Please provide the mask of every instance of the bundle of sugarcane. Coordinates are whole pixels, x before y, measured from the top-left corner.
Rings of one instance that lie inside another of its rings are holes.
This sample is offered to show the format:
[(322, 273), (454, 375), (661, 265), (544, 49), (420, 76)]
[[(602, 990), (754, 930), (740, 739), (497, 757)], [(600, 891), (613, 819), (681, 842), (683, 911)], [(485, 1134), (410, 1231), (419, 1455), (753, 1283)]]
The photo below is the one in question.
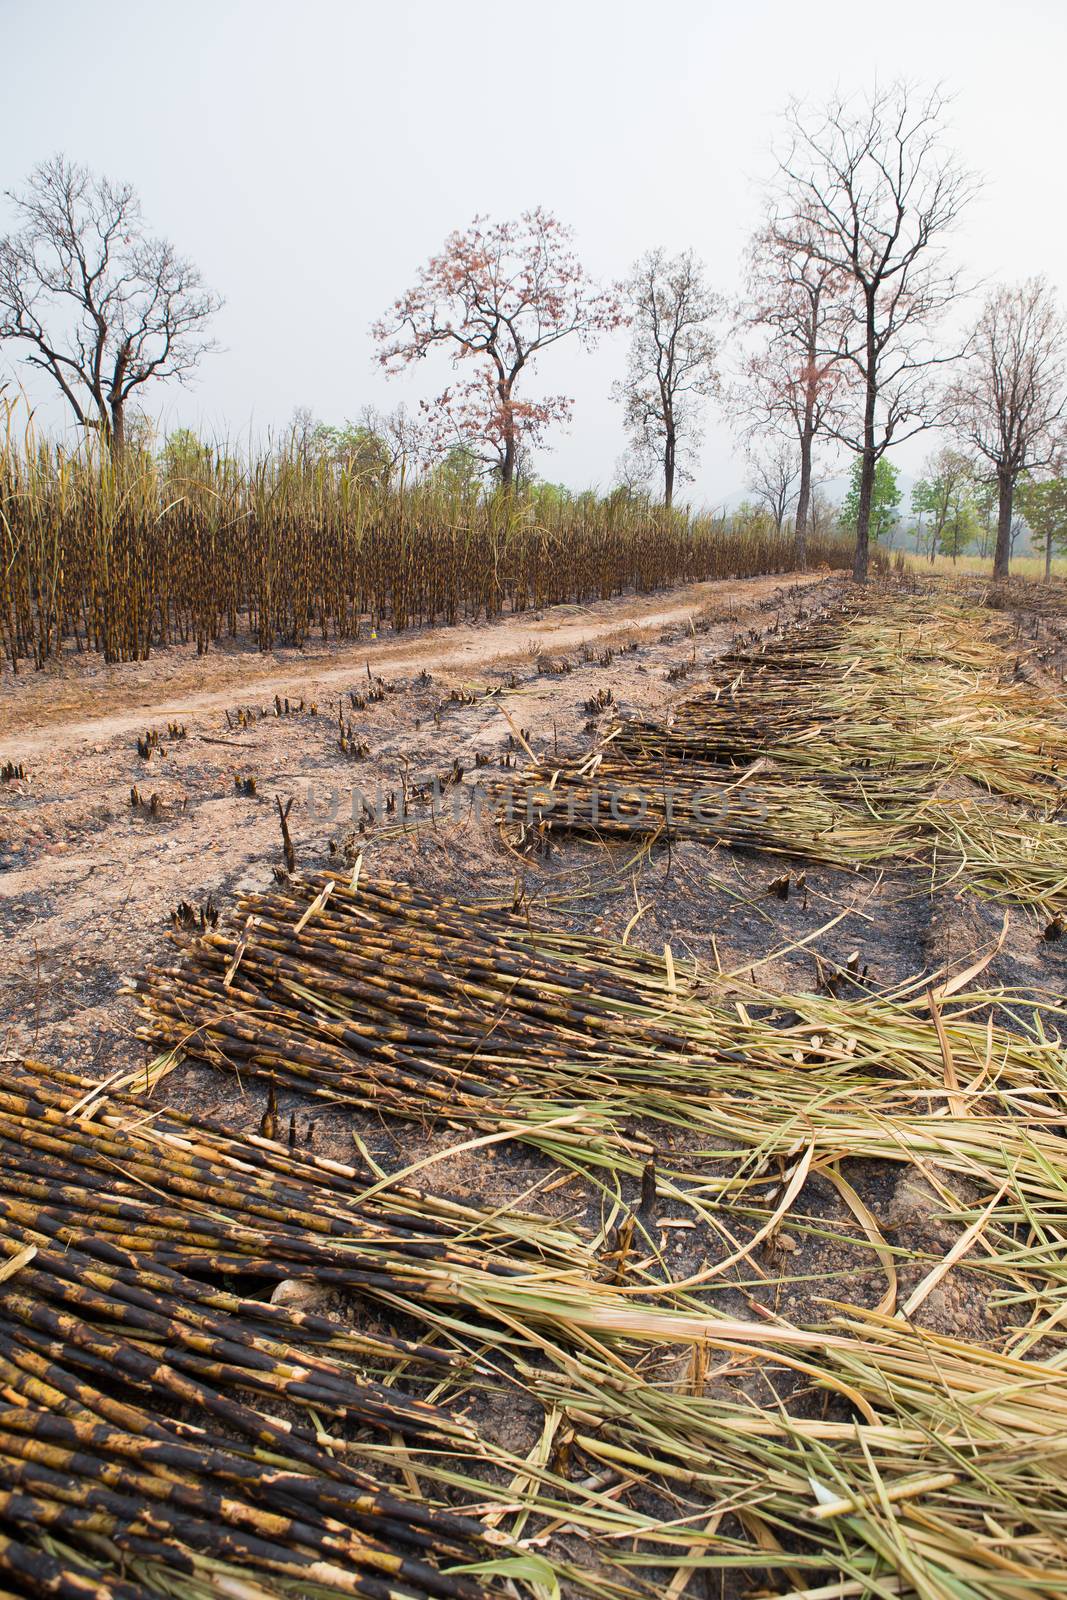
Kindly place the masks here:
[(951, 597), (919, 601), (889, 594), (872, 611), (861, 602), (841, 605), (835, 624), (804, 622), (755, 651), (733, 652), (717, 663), (719, 682), (687, 696), (674, 710), (671, 730), (680, 751), (735, 761), (769, 754), (786, 769), (925, 771), (931, 780), (961, 775), (979, 786), (1046, 809), (1059, 804), (1067, 774), (1067, 734), (1058, 700), (1017, 676), (1018, 659), (986, 612), (962, 606)]
[(436, 1405), (366, 1377), (365, 1363), (401, 1360), (438, 1373), (449, 1358), (437, 1349), (387, 1334), (365, 1334), (326, 1317), (260, 1301), (220, 1282), (230, 1272), (271, 1280), (270, 1262), (257, 1256), (255, 1240), (268, 1239), (307, 1272), (331, 1230), (295, 1208), (296, 1192), (252, 1179), (244, 1194), (250, 1216), (242, 1222), (234, 1170), (212, 1171), (207, 1154), (95, 1125), (60, 1110), (45, 1081), (42, 1102), (6, 1077), (0, 1097), (0, 1371), (4, 1404), (0, 1410), (0, 1573), (35, 1592), (212, 1595), (292, 1594), (475, 1597), (480, 1585), (443, 1569), (478, 1557), (486, 1545), (479, 1523), (406, 1498), (345, 1461), (344, 1437), (371, 1430), (463, 1448), (471, 1428)]
[[(432, 1305), (443, 1298), (476, 1318), (498, 1284), (510, 1345), (525, 1322), (560, 1327), (551, 1309), (589, 1290), (588, 1325), (597, 1327), (596, 1286), (562, 1253), (563, 1229), (536, 1219), (487, 1214), (395, 1184), (377, 1194), (359, 1171), (255, 1137), (244, 1139), (34, 1062), (0, 1074), (0, 1581), (34, 1594), (229, 1600), (366, 1595), (378, 1600), (474, 1600), (484, 1592), (476, 1573), (573, 1582), (576, 1591), (618, 1600), (632, 1589), (526, 1552), (496, 1526), (510, 1505), (489, 1479), (448, 1468), (447, 1462), (486, 1455), (469, 1422), (394, 1385), (397, 1374), (459, 1392), (493, 1376), (468, 1353), (490, 1344), (484, 1325), (463, 1325), (471, 1344), (454, 1339)], [(408, 1308), (426, 1341), (355, 1327), (339, 1315), (256, 1297), (287, 1275)], [(457, 1485), (484, 1521), (426, 1497), (427, 1485)], [(389, 1476), (363, 1466), (375, 1436), (385, 1436)], [(367, 1376), (373, 1365), (393, 1370), (389, 1384)], [(688, 1337), (714, 1336), (705, 1316)]]
[[(534, 1555), (497, 1526), (514, 1504), (513, 1488), (457, 1464), (464, 1459), (506, 1467), (507, 1452), (483, 1445), (463, 1418), (366, 1375), (375, 1362), (467, 1389), (476, 1376), (470, 1353), (493, 1345), (480, 1314), (492, 1301), (508, 1329), (486, 1374), (539, 1357), (567, 1371), (585, 1348), (600, 1352), (619, 1377), (634, 1370), (602, 1342), (612, 1336), (752, 1352), (765, 1360), (780, 1349), (825, 1350), (839, 1336), (630, 1308), (622, 1294), (569, 1267), (521, 1273), (491, 1258), (505, 1221), (488, 1222), (484, 1298), (449, 1231), (462, 1207), (442, 1201), (426, 1226), (394, 1197), (390, 1230), (370, 1225), (377, 1197), (360, 1194), (359, 1173), (256, 1139), (244, 1143), (199, 1123), (29, 1063), (0, 1081), (0, 1461), (0, 1571), (15, 1587), (67, 1595), (233, 1597), (369, 1595), (385, 1600), (434, 1596), (473, 1600), (481, 1588), (462, 1568), (549, 1581), (612, 1600), (635, 1592), (612, 1577)], [(236, 1282), (272, 1284), (282, 1271), (341, 1285), (407, 1312), (428, 1342), (354, 1328), (320, 1312), (263, 1302)], [(460, 1490), (485, 1521), (421, 1499), (427, 1483)], [(614, 1514), (613, 1528), (638, 1541), (656, 1532), (647, 1515)], [(418, 1500), (365, 1468), (378, 1457), (402, 1469)], [(480, 1250), (470, 1207), (465, 1227), (472, 1259)], [(441, 1256), (452, 1284), (442, 1296), (444, 1274), (422, 1269)], [(368, 1241), (377, 1252), (371, 1278), (363, 1260)], [(434, 1310), (439, 1297), (452, 1298), (456, 1315)]]
[[(408, 885), (358, 875), (353, 884), (316, 872), (238, 900), (236, 929), (172, 935), (184, 957), (176, 970), (150, 971), (130, 986), (153, 1018), (173, 1018), (175, 1043), (184, 1027), (204, 1029), (231, 1060), (247, 1059), (292, 1085), (361, 1062), (369, 1104), (387, 1104), (408, 1089), (451, 1110), (510, 1092), (529, 1065), (555, 1080), (578, 1079), (595, 1087), (622, 1079), (653, 1086), (663, 1078), (655, 1059), (676, 1063), (693, 1088), (706, 1089), (708, 1062), (714, 1059), (717, 1085), (734, 1069), (741, 1084), (753, 1070), (811, 1058), (825, 1084), (847, 1066), (851, 1088), (862, 1080), (868, 1047), (881, 1070), (877, 1029), (891, 1020), (903, 1042), (897, 1070), (925, 1093), (941, 1069), (942, 1047), (923, 994), (910, 993), (901, 1003), (861, 995), (846, 1002), (813, 993), (777, 997), (733, 980), (727, 1000), (716, 975), (609, 940), (539, 928), (527, 915), (429, 896)], [(1002, 1080), (1040, 1094), (1043, 1080), (1066, 1083), (1054, 1043), (996, 1030), (1003, 1052)], [(987, 1031), (962, 1002), (946, 1023), (957, 1054), (975, 1070), (987, 1056)], [(310, 1048), (295, 1050), (289, 1072), (272, 1055), (272, 1036), (304, 1031)], [(773, 1005), (773, 1019), (737, 1011), (735, 993)], [(189, 1038), (187, 1054), (204, 1054), (204, 1038)]]
[[(175, 1281), (205, 1319), (236, 1320), (257, 1341), (300, 1336), (303, 1344), (384, 1372), (404, 1362), (433, 1386), (456, 1377), (455, 1364), (437, 1346), (347, 1326), (289, 1306), (240, 1295), (223, 1286), (232, 1277), (271, 1286), (305, 1283), (317, 1294), (295, 1302), (314, 1305), (322, 1291), (355, 1294), (392, 1314), (395, 1307), (460, 1306), (481, 1320), (478, 1340), (487, 1345), (520, 1313), (532, 1324), (595, 1326), (610, 1334), (615, 1313), (620, 1336), (633, 1331), (609, 1287), (584, 1310), (568, 1304), (569, 1285), (590, 1285), (598, 1267), (588, 1244), (562, 1223), (499, 1208), (486, 1209), (418, 1191), (411, 1186), (304, 1152), (288, 1151), (260, 1135), (239, 1139), (215, 1125), (159, 1106), (147, 1117), (141, 1101), (38, 1063), (25, 1063), (16, 1077), (0, 1074), (0, 1149), (8, 1163), (0, 1188), (0, 1216), (15, 1238), (44, 1243)], [(392, 1433), (467, 1436), (432, 1410), (368, 1382), (349, 1401), (348, 1420), (383, 1418)], [(704, 1320), (681, 1336), (707, 1336)], [(253, 1389), (269, 1381), (252, 1376), (239, 1381)], [(209, 1274), (211, 1287), (190, 1282)], [(87, 1105), (93, 1120), (75, 1114)]]
[[(147, 1117), (142, 1101), (34, 1063), (15, 1081), (0, 1078), (0, 1150), (10, 1145), (13, 1161), (0, 1197), (0, 1214), (21, 1228), (35, 1227), (64, 1246), (110, 1261), (114, 1243), (165, 1275), (211, 1275), (214, 1286), (199, 1290), (198, 1304), (270, 1339), (279, 1325), (340, 1356), (358, 1358), (362, 1366), (407, 1364), (434, 1385), (470, 1378), (466, 1362), (447, 1359), (438, 1347), (348, 1327), (224, 1290), (217, 1281), (232, 1276), (271, 1284), (299, 1282), (360, 1296), (392, 1314), (399, 1306), (417, 1322), (448, 1316), (453, 1307), (474, 1318), (469, 1330), (471, 1345), (505, 1345), (515, 1319), (569, 1337), (589, 1328), (606, 1338), (653, 1337), (706, 1340), (717, 1333), (705, 1312), (691, 1319), (647, 1317), (599, 1277), (599, 1265), (589, 1242), (548, 1219), (426, 1195), (399, 1181), (303, 1154), (294, 1155), (260, 1136), (242, 1141), (206, 1122), (159, 1107)], [(390, 1420), (391, 1432), (418, 1434), (423, 1421), (440, 1431), (441, 1419), (415, 1407), (408, 1430)], [(371, 1426), (381, 1397), (372, 1386), (362, 1398)], [(92, 1123), (75, 1114), (88, 1103)], [(453, 1429), (452, 1442), (470, 1436)]]
[(928, 798), (924, 788), (912, 785), (903, 772), (889, 782), (853, 772), (829, 777), (780, 771), (761, 754), (741, 771), (698, 756), (675, 740), (673, 728), (629, 724), (610, 733), (594, 753), (569, 761), (531, 763), (514, 782), (500, 777), (489, 782), (503, 824), (516, 849), (538, 849), (548, 835), (560, 832), (594, 838), (692, 839), (743, 849), (752, 849), (844, 868), (923, 860), (927, 840), (917, 813)]
[[(839, 1159), (853, 1153), (947, 1170), (1003, 1205), (1005, 1238), (1017, 1224), (1067, 1244), (1063, 1221), (1067, 1182), (1060, 1128), (1067, 1115), (1067, 1074), (1059, 1041), (1060, 1012), (1049, 1010), (1009, 1031), (991, 1021), (992, 996), (962, 995), (945, 1014), (925, 994), (843, 1001), (809, 994), (779, 998), (748, 987), (723, 994), (672, 962), (600, 940), (539, 932), (526, 917), (433, 901), (406, 887), (361, 879), (356, 887), (316, 876), (241, 902), (248, 924), (238, 938), (216, 931), (185, 941), (185, 960), (176, 972), (151, 972), (138, 983), (145, 1039), (169, 1047), (160, 1069), (182, 1054), (259, 1076), (291, 1091), (414, 1120), (433, 1113), (451, 1123), (521, 1140), (612, 1187), (655, 1161), (663, 1203), (691, 1206), (716, 1229), (723, 1204), (759, 1209), (767, 1192), (781, 1192), (783, 1170), (836, 1174)], [(1012, 1256), (1026, 1277), (1025, 1249)]]
[(733, 723), (740, 753), (770, 751), (789, 767), (923, 769), (932, 777), (962, 776), (981, 787), (1046, 808), (1059, 802), (1067, 769), (1067, 735), (1058, 699), (1017, 676), (1018, 658), (986, 611), (960, 605), (951, 597), (883, 596), (875, 610), (856, 603), (842, 612), (849, 623), (830, 638), (824, 629), (813, 642), (811, 625), (799, 625), (781, 641), (771, 641), (756, 655), (726, 657), (727, 685), (690, 695), (675, 711), (675, 726), (695, 733)]
[[(519, 848), (536, 847), (556, 831), (595, 837), (692, 838), (849, 867), (924, 863), (986, 897), (1013, 899), (1052, 916), (1067, 899), (1067, 876), (1061, 869), (1058, 823), (1067, 771), (1067, 734), (1057, 704), (1016, 677), (988, 621), (949, 605), (923, 613), (909, 600), (867, 615), (857, 607), (843, 607), (840, 618), (803, 623), (783, 638), (722, 659), (719, 683), (680, 701), (663, 725), (637, 719), (615, 725), (593, 753), (530, 765), (515, 783), (495, 785), (502, 821)], [(983, 804), (954, 791), (964, 784), (983, 790)]]
[[(528, 1278), (547, 1265), (556, 1276), (583, 1260), (577, 1240), (564, 1224), (514, 1212), (488, 1212), (400, 1183), (377, 1187), (370, 1168), (348, 1166), (256, 1134), (236, 1135), (220, 1124), (159, 1106), (146, 1118), (143, 1103), (112, 1085), (106, 1087), (40, 1062), (26, 1063), (14, 1074), (0, 1072), (0, 1136), (20, 1152), (39, 1144), (43, 1172), (49, 1156), (66, 1164), (65, 1183), (77, 1182), (99, 1228), (113, 1214), (118, 1233), (136, 1215), (144, 1219), (157, 1251), (178, 1268), (186, 1258), (227, 1260), (227, 1251), (244, 1251), (244, 1265), (233, 1269), (277, 1280), (301, 1276), (301, 1268), (328, 1276), (333, 1263), (343, 1258), (348, 1283), (373, 1282), (378, 1273), (408, 1275), (417, 1282), (431, 1268), (459, 1272), (472, 1267), (502, 1277)], [(192, 1214), (204, 1213), (199, 1228), (190, 1232)]]

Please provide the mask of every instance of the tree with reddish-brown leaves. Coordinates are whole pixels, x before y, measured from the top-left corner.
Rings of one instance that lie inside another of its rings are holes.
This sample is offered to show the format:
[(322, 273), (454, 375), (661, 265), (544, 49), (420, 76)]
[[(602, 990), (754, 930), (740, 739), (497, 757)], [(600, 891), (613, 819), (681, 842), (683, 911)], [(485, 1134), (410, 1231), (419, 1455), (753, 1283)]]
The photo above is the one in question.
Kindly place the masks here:
[(454, 368), (469, 371), (424, 408), (432, 425), (431, 436), (441, 451), (461, 443), (497, 473), (504, 488), (512, 486), (520, 456), (540, 442), (549, 426), (568, 420), (572, 401), (559, 394), (532, 401), (515, 393), (521, 376), (542, 351), (572, 336), (589, 348), (601, 333), (617, 328), (624, 320), (617, 294), (591, 283), (573, 250), (571, 231), (540, 207), (515, 221), (494, 223), (478, 217), (467, 230), (450, 234), (442, 251), (422, 269), (416, 282), (372, 330), (382, 347), (379, 359), (388, 372), (396, 372), (440, 346), (451, 358)]

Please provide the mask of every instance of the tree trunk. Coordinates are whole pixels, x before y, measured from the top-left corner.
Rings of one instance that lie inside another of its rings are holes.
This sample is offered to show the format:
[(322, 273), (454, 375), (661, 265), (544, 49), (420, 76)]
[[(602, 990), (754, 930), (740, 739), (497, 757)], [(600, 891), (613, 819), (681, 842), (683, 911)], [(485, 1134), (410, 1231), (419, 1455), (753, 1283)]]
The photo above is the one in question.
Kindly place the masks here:
[(116, 401), (111, 404), (111, 409), (109, 436), (109, 442), (112, 455), (115, 459), (121, 458), (124, 452), (126, 440), (125, 433), (124, 405), (122, 401)]
[(859, 583), (865, 583), (868, 577), (869, 557), (869, 534), (875, 472), (877, 462), (872, 438), (863, 450), (856, 532), (856, 545), (853, 568), (853, 579)]
[(807, 526), (811, 493), (811, 467), (812, 441), (810, 432), (805, 430), (800, 439), (801, 462), (800, 476), (795, 523), (795, 558), (798, 569), (805, 569), (807, 565)]
[(676, 438), (673, 426), (668, 423), (666, 434), (664, 452), (664, 507), (669, 510), (672, 506), (674, 489), (676, 465)]
[(776, 531), (776, 536), (780, 538), (782, 533), (786, 515), (786, 500), (784, 494), (781, 494), (775, 504), (773, 514), (775, 519)]
[(815, 421), (816, 392), (813, 375), (816, 369), (817, 359), (820, 290), (816, 289), (812, 302), (807, 344), (807, 372), (805, 382), (803, 422), (800, 431), (800, 478), (795, 523), (795, 557), (798, 568), (805, 569), (807, 565), (807, 536), (811, 489), (812, 456)]
[(1006, 470), (998, 470), (998, 521), (993, 573), (994, 579), (1004, 579), (1008, 577), (1010, 568), (1012, 509), (1014, 482), (1012, 474)]
[(857, 514), (856, 541), (853, 569), (853, 579), (859, 583), (866, 583), (868, 577), (870, 522), (877, 460), (874, 441), (874, 412), (875, 392), (873, 386), (869, 384), (865, 410), (864, 433), (859, 500)]
[(873, 288), (866, 293), (865, 315), (866, 327), (866, 365), (862, 463), (853, 572), (854, 581), (865, 584), (868, 576), (870, 520), (877, 458), (875, 447), (875, 419), (877, 396), (877, 357), (875, 345), (875, 302)]
[(510, 490), (513, 484), (515, 473), (517, 453), (517, 441), (513, 429), (509, 429), (505, 437), (505, 451), (501, 466), (501, 485), (506, 490)]
[(1045, 540), (1045, 570), (1044, 575), (1046, 583), (1050, 580), (1052, 555), (1052, 533), (1050, 528), (1046, 533)]

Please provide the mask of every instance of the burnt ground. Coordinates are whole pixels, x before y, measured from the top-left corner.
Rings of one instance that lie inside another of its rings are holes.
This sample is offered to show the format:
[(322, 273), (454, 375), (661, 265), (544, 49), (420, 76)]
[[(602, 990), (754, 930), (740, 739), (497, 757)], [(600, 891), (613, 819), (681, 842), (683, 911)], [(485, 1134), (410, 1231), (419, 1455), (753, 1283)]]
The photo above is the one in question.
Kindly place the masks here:
[[(907, 872), (853, 872), (686, 840), (654, 849), (555, 838), (547, 856), (518, 856), (471, 794), (480, 779), (536, 755), (591, 747), (606, 715), (663, 713), (705, 676), (740, 634), (757, 638), (834, 602), (842, 580), (823, 577), (801, 583), (764, 579), (696, 586), (679, 594), (603, 604), (579, 615), (569, 606), (496, 626), (428, 631), (347, 648), (265, 656), (164, 652), (147, 662), (108, 668), (81, 657), (43, 674), (0, 678), (0, 760), (24, 764), (28, 777), (0, 784), (0, 1053), (40, 1055), (99, 1078), (144, 1059), (122, 983), (146, 964), (173, 960), (169, 915), (182, 902), (228, 914), (241, 891), (265, 889), (284, 860), (275, 797), (294, 800), (289, 822), (299, 869), (343, 869), (362, 854), (365, 871), (450, 897), (521, 904), (541, 920), (692, 960), (709, 972), (736, 973), (780, 994), (815, 989), (827, 973), (858, 962), (872, 991), (967, 965), (1001, 938), (1004, 911), (960, 891), (936, 891)], [(884, 1285), (865, 1245), (837, 1247), (823, 1232), (853, 1237), (857, 1226), (831, 1186), (815, 1176), (804, 1189), (816, 1231), (745, 1285), (744, 1292), (796, 1318), (811, 1314), (828, 1275), (860, 1273), (839, 1298), (878, 1298)], [(426, 1174), (432, 1184), (499, 1204), (554, 1178), (526, 1150), (501, 1148), (436, 1161)], [(982, 980), (1057, 999), (1067, 987), (1067, 942), (1046, 943), (1037, 920), (1013, 911), (1007, 935)], [(262, 1114), (260, 1091), (190, 1067), (168, 1079), (167, 1095), (252, 1127)], [(390, 1170), (457, 1143), (456, 1132), (382, 1121), (361, 1130), (377, 1160)], [(1067, 655), (1062, 617), (1015, 612), (1020, 654), (1044, 686), (1060, 677)], [(571, 1184), (542, 1198), (545, 1206), (594, 1223), (600, 1205)], [(668, 1243), (682, 1273), (700, 1265), (711, 1242), (678, 1228)], [(318, 1138), (344, 1159), (352, 1156), (350, 1118), (318, 1118)], [(462, 768), (463, 784), (443, 789), (443, 817), (418, 797), (420, 783)], [(877, 1215), (887, 1211), (898, 1174), (890, 1170), (866, 1175)], [(769, 888), (788, 868), (793, 889), (784, 901)], [(136, 746), (152, 729), (160, 742), (145, 759)], [(254, 795), (235, 786), (251, 777)]]
[[(497, 770), (523, 728), (537, 751), (591, 740), (584, 702), (609, 688), (623, 709), (659, 711), (687, 687), (665, 678), (672, 666), (709, 663), (744, 629), (763, 630), (834, 590), (830, 582), (808, 578), (792, 584), (768, 579), (696, 586), (665, 597), (606, 603), (579, 614), (570, 606), (498, 625), (416, 632), (359, 646), (275, 654), (162, 652), (143, 663), (105, 667), (93, 658), (71, 657), (42, 674), (0, 672), (0, 765), (24, 766), (27, 777), (0, 783), (0, 1049), (63, 1055), (75, 1069), (104, 1074), (129, 1059), (129, 1010), (117, 994), (124, 976), (166, 956), (169, 914), (182, 901), (226, 909), (240, 890), (265, 887), (283, 858), (275, 797), (294, 801), (289, 823), (300, 868), (326, 866), (346, 847), (364, 796), (371, 805), (457, 763), (473, 777), (480, 754)], [(488, 823), (399, 831), (387, 815), (366, 839), (368, 869), (400, 877), (416, 874), (446, 893), (469, 893), (471, 871), (488, 892), (523, 872)], [(146, 759), (137, 746), (151, 731), (160, 739)], [(339, 749), (340, 717), (349, 751)]]
[[(659, 715), (709, 673), (739, 634), (756, 638), (834, 602), (842, 580), (820, 577), (701, 585), (676, 595), (554, 611), (497, 626), (419, 633), (353, 648), (196, 658), (176, 651), (124, 668), (71, 659), (44, 675), (0, 678), (0, 762), (24, 763), (28, 777), (0, 784), (0, 1054), (43, 1056), (99, 1078), (145, 1059), (121, 982), (147, 963), (169, 961), (168, 917), (180, 901), (228, 915), (239, 892), (266, 888), (283, 860), (275, 796), (294, 801), (289, 818), (298, 869), (346, 869), (362, 854), (364, 871), (452, 897), (520, 904), (552, 923), (692, 959), (707, 971), (751, 976), (779, 995), (814, 989), (828, 972), (858, 960), (873, 991), (968, 964), (1001, 939), (1004, 910), (900, 872), (853, 872), (688, 841), (660, 848), (559, 841), (545, 857), (516, 856), (489, 815), (471, 804), (472, 784), (534, 754), (590, 747), (609, 710)], [(827, 1299), (875, 1306), (886, 1281), (854, 1218), (828, 1179), (811, 1176), (784, 1229), (708, 1289), (706, 1299), (726, 1315), (778, 1314), (799, 1322), (824, 1320)], [(351, 1161), (354, 1132), (388, 1172), (435, 1158), (416, 1182), (480, 1202), (545, 1210), (597, 1231), (605, 1218), (600, 1196), (526, 1149), (508, 1145), (444, 1156), (464, 1135), (448, 1129), (315, 1108), (317, 1150)], [(897, 1251), (901, 1300), (957, 1237), (931, 1187), (906, 1168), (853, 1160), (842, 1167)], [(1018, 910), (982, 980), (1061, 1000), (1067, 987), (1067, 943), (1044, 942), (1037, 920)], [(964, 1260), (932, 1292), (916, 1318), (925, 1326), (977, 1339), (996, 1338), (1011, 1323), (983, 1276)], [(160, 1092), (184, 1107), (220, 1116), (240, 1130), (257, 1127), (265, 1103), (260, 1088), (190, 1065), (171, 1075)], [(1067, 657), (1067, 624), (1055, 611), (1023, 610), (1014, 602), (1020, 661), (1041, 685), (1061, 684)], [(724, 1242), (668, 1206), (659, 1212), (660, 1244), (674, 1278), (727, 1254)], [(531, 1447), (541, 1422), (533, 1408), (499, 1407), (472, 1400), (485, 1431), (519, 1452)], [(444, 793), (458, 820), (430, 816), (418, 786), (459, 766), (464, 780)], [(754, 1366), (730, 1390), (770, 1399), (767, 1381)], [(364, 809), (394, 795), (412, 814), (368, 820)], [(688, 1356), (662, 1351), (658, 1376), (683, 1379)], [(309, 1110), (292, 1095), (280, 1104), (304, 1135)], [(783, 901), (769, 887), (789, 866), (795, 887)], [(740, 1240), (759, 1225), (759, 1213), (729, 1222)], [(136, 743), (153, 729), (161, 745), (143, 758)]]

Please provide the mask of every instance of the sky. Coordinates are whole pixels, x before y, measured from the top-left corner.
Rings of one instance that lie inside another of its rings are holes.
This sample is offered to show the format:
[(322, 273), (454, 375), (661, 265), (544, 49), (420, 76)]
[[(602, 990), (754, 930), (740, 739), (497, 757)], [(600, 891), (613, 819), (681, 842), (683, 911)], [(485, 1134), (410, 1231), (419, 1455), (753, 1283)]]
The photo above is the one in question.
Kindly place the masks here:
[[(599, 281), (617, 281), (647, 248), (694, 249), (722, 294), (738, 293), (745, 242), (758, 222), (779, 119), (790, 96), (818, 99), (902, 76), (951, 91), (951, 143), (986, 182), (953, 239), (953, 255), (975, 282), (1015, 281), (1039, 271), (1067, 288), (1067, 219), (1061, 180), (1067, 129), (1062, 80), (1067, 51), (1067, 4), (1052, 0), (899, 0), (891, 7), (791, 0), (539, 0), (526, 7), (467, 0), (181, 0), (111, 0), (103, 10), (76, 0), (0, 0), (6, 63), (0, 190), (18, 188), (35, 163), (58, 152), (136, 187), (153, 230), (170, 238), (226, 301), (214, 327), (221, 349), (204, 362), (193, 389), (158, 391), (154, 409), (164, 426), (188, 425), (211, 437), (258, 439), (285, 426), (297, 405), (330, 422), (440, 393), (450, 370), (444, 355), (390, 381), (376, 366), (370, 328), (452, 231), (481, 213), (503, 221), (540, 204), (572, 227), (583, 265)], [(588, 354), (573, 343), (547, 351), (528, 393), (571, 393), (574, 420), (534, 462), (540, 475), (575, 488), (610, 486), (624, 444), (621, 413), (609, 390), (625, 368), (626, 335), (619, 332)], [(710, 410), (704, 451), (687, 496), (700, 505), (731, 503), (743, 492), (748, 468), (725, 417)], [(28, 385), (41, 417), (58, 428), (69, 421), (40, 381)], [(910, 475), (938, 440), (930, 436), (900, 447), (897, 464)], [(0, 347), (0, 377), (25, 374), (11, 345)], [(7, 202), (0, 199), (0, 232), (11, 224)]]

